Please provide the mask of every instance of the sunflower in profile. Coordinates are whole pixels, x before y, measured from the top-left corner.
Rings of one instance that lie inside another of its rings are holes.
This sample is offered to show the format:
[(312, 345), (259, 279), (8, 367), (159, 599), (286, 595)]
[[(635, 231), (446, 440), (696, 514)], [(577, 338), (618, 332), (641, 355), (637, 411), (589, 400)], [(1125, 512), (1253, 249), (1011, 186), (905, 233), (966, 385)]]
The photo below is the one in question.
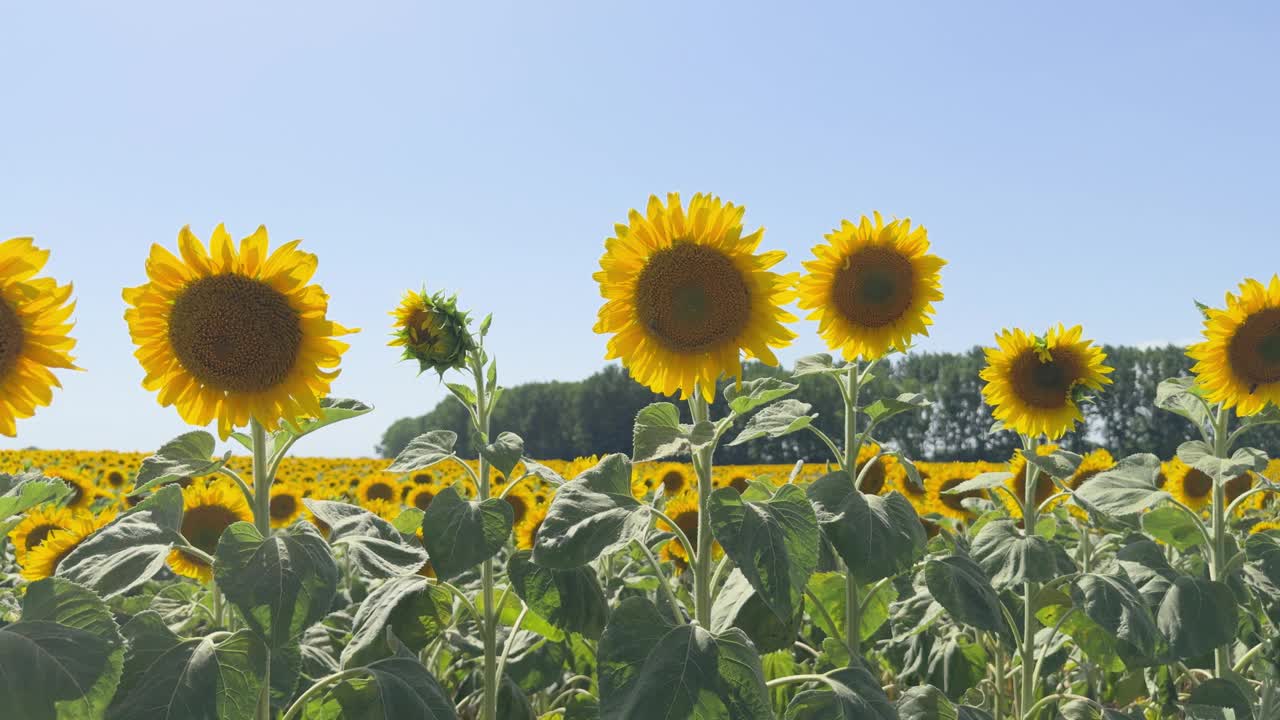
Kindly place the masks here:
[(1078, 490), (1087, 482), (1099, 474), (1109, 470), (1115, 465), (1115, 461), (1111, 453), (1102, 447), (1085, 454), (1075, 472), (1065, 483), (1071, 490)]
[(1234, 408), (1239, 416), (1253, 415), (1263, 410), (1268, 403), (1280, 405), (1280, 275), (1274, 275), (1267, 286), (1254, 279), (1247, 279), (1239, 286), (1240, 294), (1226, 293), (1226, 309), (1207, 309), (1203, 341), (1191, 347), (1188, 354), (1196, 363), (1193, 369), (1197, 384), (1205, 391), (1208, 401)]
[(51, 472), (50, 476), (62, 481), (72, 489), (64, 501), (64, 505), (70, 509), (79, 511), (88, 510), (99, 495), (97, 488), (89, 478), (78, 472), (62, 469), (58, 469)]
[(1111, 381), (1107, 376), (1113, 369), (1104, 364), (1106, 357), (1100, 348), (1081, 338), (1082, 330), (1079, 325), (1067, 330), (1061, 323), (1041, 338), (1018, 329), (1001, 331), (996, 337), (998, 348), (986, 348), (987, 367), (979, 375), (987, 383), (982, 390), (985, 399), (993, 408), (993, 416), (1007, 427), (1024, 436), (1046, 436), (1051, 440), (1057, 439), (1084, 418), (1079, 407), (1084, 391), (1099, 390)]
[(295, 483), (275, 481), (270, 488), (269, 509), (271, 528), (284, 528), (294, 523), (302, 514), (304, 507), (302, 500), (303, 496), (303, 488)]
[(53, 576), (61, 562), (77, 547), (91, 535), (115, 517), (114, 513), (102, 513), (96, 516), (88, 513), (77, 513), (66, 527), (49, 531), (42, 542), (34, 546), (24, 554), (21, 573), (24, 579), (33, 582)]
[(68, 530), (81, 515), (68, 509), (49, 504), (34, 508), (26, 513), (22, 520), (9, 532), (9, 538), (15, 550), (16, 560), (23, 565), (26, 553), (42, 544), (53, 531)]
[(241, 241), (238, 252), (223, 225), (214, 229), (209, 249), (185, 226), (179, 234), (180, 259), (159, 245), (153, 245), (146, 266), (149, 283), (122, 292), (129, 307), (125, 314), (138, 359), (146, 372), (142, 386), (157, 393), (161, 406), (174, 405), (186, 423), (203, 427), (216, 419), (222, 439), (254, 418), (269, 430), (321, 413), (319, 399), (328, 393), (346, 344), (334, 338), (354, 331), (327, 319), (328, 297), (319, 286), (308, 284), (317, 266), (316, 256), (298, 250), (299, 240), (288, 243), (268, 254), (268, 235), (263, 227)]
[(1175, 457), (1165, 467), (1168, 478), (1165, 488), (1176, 500), (1193, 510), (1200, 512), (1209, 507), (1212, 502), (1214, 481), (1212, 477)]
[(661, 466), (650, 463), (640, 463), (635, 466), (631, 483), (632, 494), (636, 499), (641, 500), (648, 498), (658, 485), (658, 478), (655, 473)]
[[(215, 554), (220, 537), (227, 528), (237, 522), (253, 522), (253, 514), (242, 493), (228, 481), (219, 480), (210, 482), (198, 481), (183, 490), (184, 512), (180, 531), (187, 543), (211, 556)], [(168, 563), (171, 570), (177, 574), (204, 582), (212, 580), (213, 568), (200, 558), (177, 547), (169, 552)]]
[(506, 495), (503, 499), (510, 505), (513, 511), (513, 524), (518, 524), (524, 521), (530, 514), (534, 505), (534, 501), (531, 493), (526, 485), (515, 485)]
[(424, 290), (406, 292), (399, 306), (391, 314), (395, 318), (393, 336), (388, 345), (404, 348), (402, 359), (418, 360), (421, 373), (431, 369), (443, 376), (445, 371), (464, 367), (468, 353), (476, 348), (476, 343), (470, 332), (468, 314), (457, 308), (456, 296), (446, 297), (442, 292), (431, 296)]
[(608, 359), (620, 358), (634, 379), (658, 393), (689, 398), (697, 386), (708, 403), (714, 399), (717, 378), (726, 375), (741, 378), (743, 353), (771, 365), (779, 364), (773, 350), (788, 345), (796, 336), (782, 324), (796, 319), (780, 307), (792, 300), (794, 276), (769, 271), (786, 256), (781, 250), (756, 254), (764, 229), (744, 235), (743, 208), (709, 195), (695, 194), (686, 211), (678, 194), (671, 193), (664, 204), (656, 195), (650, 198), (645, 214), (632, 209), (626, 225), (617, 224), (594, 276), (607, 303), (600, 309), (594, 332), (613, 335), (608, 342)]
[(76, 304), (71, 301), (72, 285), (58, 285), (54, 279), (36, 276), (45, 266), (50, 252), (35, 247), (31, 238), (13, 238), (0, 243), (0, 433), (12, 437), (16, 436), (16, 420), (31, 417), (38, 407), (47, 406), (52, 402), (52, 389), (61, 386), (52, 369), (78, 370), (70, 353), (77, 342), (68, 335), (73, 326), (70, 317)]
[(1280, 537), (1280, 521), (1263, 521), (1254, 524), (1249, 529), (1248, 534), (1268, 533), (1275, 534)]
[(858, 224), (843, 219), (840, 227), (825, 236), (827, 243), (812, 248), (816, 259), (802, 263), (808, 272), (799, 281), (799, 308), (812, 311), (806, 319), (819, 321), (819, 333), (831, 349), (838, 349), (847, 360), (880, 358), (895, 349), (905, 351), (914, 335), (928, 335), (927, 327), (932, 323), (933, 303), (942, 299), (939, 274), (946, 261), (930, 253), (926, 229), (920, 226), (913, 228), (910, 219), (894, 220), (886, 224), (877, 211), (871, 219), (863, 215)]
[[(860, 476), (860, 489), (863, 494), (872, 495), (882, 494), (886, 487), (887, 471), (885, 457), (879, 456), (881, 448), (873, 443), (865, 443), (860, 447), (856, 464), (856, 477)], [(870, 468), (867, 463), (871, 463)]]
[(532, 550), (538, 533), (546, 517), (549, 507), (545, 505), (535, 505), (529, 512), (524, 521), (516, 526), (514, 534), (517, 549)]
[[(887, 466), (886, 472), (888, 485), (890, 489), (898, 492), (908, 499), (918, 514), (922, 515), (931, 511), (930, 492), (931, 479), (936, 472), (943, 468), (946, 464), (924, 463), (916, 463), (917, 471), (920, 476), (921, 486), (912, 482), (904, 467), (894, 459)], [(881, 459), (890, 460), (892, 456)]]

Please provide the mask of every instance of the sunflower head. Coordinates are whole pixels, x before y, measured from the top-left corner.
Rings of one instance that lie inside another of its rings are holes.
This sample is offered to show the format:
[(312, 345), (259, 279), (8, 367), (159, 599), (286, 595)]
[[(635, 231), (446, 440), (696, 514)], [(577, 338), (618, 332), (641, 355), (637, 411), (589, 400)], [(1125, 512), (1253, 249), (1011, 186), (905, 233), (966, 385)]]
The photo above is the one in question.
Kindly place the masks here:
[(607, 303), (600, 309), (595, 332), (612, 335), (608, 342), (608, 359), (620, 358), (635, 380), (659, 393), (689, 398), (697, 389), (709, 403), (714, 397), (716, 380), (724, 374), (740, 378), (742, 354), (777, 366), (774, 349), (788, 345), (795, 335), (782, 324), (796, 319), (780, 307), (792, 299), (794, 277), (769, 271), (786, 255), (779, 251), (756, 254), (764, 229), (744, 235), (743, 208), (709, 195), (695, 194), (686, 210), (678, 194), (671, 193), (665, 202), (652, 195), (644, 214), (632, 209), (627, 224), (615, 225), (615, 236), (607, 239), (599, 270), (594, 276)]
[(886, 224), (878, 212), (871, 218), (863, 216), (857, 225), (845, 219), (840, 227), (825, 236), (827, 242), (812, 249), (816, 259), (803, 263), (808, 272), (799, 280), (799, 307), (811, 311), (807, 318), (818, 321), (820, 334), (832, 350), (839, 349), (847, 360), (880, 358), (892, 350), (906, 351), (914, 335), (928, 335), (927, 327), (932, 323), (933, 303), (942, 299), (939, 274), (946, 261), (930, 253), (926, 229), (920, 226), (913, 228), (910, 219), (894, 220)]
[(1212, 476), (1186, 463), (1179, 458), (1175, 457), (1163, 466), (1168, 478), (1164, 488), (1178, 501), (1195, 511), (1205, 511), (1212, 504), (1214, 481)]
[(998, 348), (986, 348), (987, 365), (980, 374), (986, 382), (982, 391), (987, 403), (993, 406), (993, 416), (1008, 428), (1025, 436), (1045, 436), (1052, 440), (1059, 438), (1084, 418), (1079, 407), (1087, 392), (1099, 390), (1111, 381), (1107, 376), (1113, 369), (1104, 364), (1106, 357), (1102, 349), (1081, 338), (1082, 330), (1079, 325), (1069, 329), (1059, 325), (1040, 337), (1016, 329), (1003, 331), (996, 337)]
[[(184, 512), (180, 531), (186, 542), (208, 555), (213, 555), (216, 551), (219, 539), (229, 526), (237, 522), (252, 522), (253, 516), (248, 503), (241, 492), (227, 480), (208, 481), (197, 481), (183, 489)], [(199, 557), (176, 548), (171, 550), (168, 559), (169, 568), (177, 574), (206, 582), (212, 579), (212, 567)]]
[(96, 516), (88, 513), (77, 513), (66, 526), (49, 531), (42, 542), (32, 547), (24, 554), (21, 573), (24, 579), (32, 582), (53, 576), (59, 565), (75, 548), (114, 517), (114, 513), (103, 513)]
[(515, 527), (515, 540), (517, 549), (532, 550), (539, 531), (549, 509), (546, 505), (536, 505), (530, 509), (524, 520)]
[(308, 284), (317, 266), (316, 256), (298, 250), (299, 241), (288, 242), (269, 254), (267, 231), (262, 227), (241, 241), (237, 250), (222, 224), (214, 230), (209, 249), (185, 226), (179, 235), (180, 258), (155, 244), (145, 265), (150, 282), (122, 293), (129, 307), (124, 314), (146, 375), (142, 386), (158, 392), (158, 401), (165, 406), (174, 405), (186, 422), (203, 427), (216, 419), (222, 439), (254, 418), (269, 430), (322, 414), (319, 399), (327, 394), (347, 345), (334, 338), (354, 331), (326, 319), (328, 297), (319, 286)]
[(69, 509), (50, 504), (34, 508), (26, 513), (23, 518), (8, 534), (15, 551), (16, 559), (20, 565), (24, 564), (26, 554), (44, 542), (53, 532), (70, 528), (78, 518), (78, 514)]
[(398, 308), (391, 313), (395, 319), (393, 337), (389, 345), (403, 348), (402, 359), (418, 361), (421, 373), (432, 369), (442, 376), (446, 370), (464, 367), (468, 353), (476, 348), (476, 343), (470, 331), (468, 314), (458, 309), (455, 295), (447, 297), (441, 291), (431, 296), (424, 290), (406, 292)]
[(1227, 293), (1225, 309), (1208, 308), (1205, 312), (1204, 340), (1190, 348), (1188, 355), (1197, 362), (1193, 369), (1197, 377), (1197, 384), (1206, 392), (1208, 401), (1235, 408), (1238, 415), (1247, 416), (1259, 413), (1269, 404), (1280, 405), (1280, 275), (1274, 275), (1267, 286), (1254, 279), (1246, 279), (1239, 287), (1239, 295)]
[(72, 285), (58, 285), (54, 279), (36, 276), (47, 262), (49, 252), (35, 246), (31, 238), (13, 238), (0, 243), (0, 433), (12, 437), (16, 436), (16, 420), (31, 417), (38, 407), (47, 406), (52, 402), (52, 389), (62, 386), (51, 371), (55, 369), (78, 369), (70, 353), (77, 342), (68, 335), (74, 324), (69, 320), (76, 304), (71, 301)]
[(287, 527), (300, 517), (304, 509), (302, 499), (304, 495), (304, 488), (296, 483), (276, 481), (270, 488), (269, 512), (272, 528), (279, 528)]

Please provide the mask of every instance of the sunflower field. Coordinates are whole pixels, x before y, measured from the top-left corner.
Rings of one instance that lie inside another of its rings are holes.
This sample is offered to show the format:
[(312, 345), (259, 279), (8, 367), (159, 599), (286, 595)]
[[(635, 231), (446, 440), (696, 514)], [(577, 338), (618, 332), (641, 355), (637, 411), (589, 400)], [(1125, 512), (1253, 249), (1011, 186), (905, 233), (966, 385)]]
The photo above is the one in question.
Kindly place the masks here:
[[(302, 436), (342, 432), (342, 422), (374, 408), (329, 392), (355, 331), (328, 317), (328, 296), (313, 280), (319, 261), (296, 241), (272, 247), (264, 227), (237, 242), (219, 225), (206, 243), (183, 227), (175, 248), (152, 245), (142, 285), (122, 291), (143, 387), (192, 428), (149, 454), (35, 449), (0, 453), (0, 718), (6, 720), (307, 719), (652, 720), (1275, 720), (1280, 717), (1280, 463), (1250, 444), (1252, 430), (1280, 422), (1280, 278), (1244, 280), (1219, 306), (1199, 305), (1203, 337), (1188, 349), (1194, 372), (1162, 381), (1147, 411), (1177, 415), (1196, 435), (1171, 457), (1070, 452), (1055, 443), (1083, 422), (1081, 407), (1112, 385), (1106, 354), (1076, 326), (998, 330), (980, 376), (997, 432), (1017, 438), (1019, 449), (1003, 463), (918, 462), (876, 433), (886, 420), (949, 398), (874, 393), (872, 380), (930, 328), (945, 262), (932, 252), (925, 227), (875, 214), (841, 222), (794, 272), (779, 272), (785, 253), (761, 249), (763, 230), (747, 230), (743, 208), (710, 195), (667, 195), (631, 212), (607, 240), (596, 277), (603, 301), (594, 330), (636, 381), (679, 402), (655, 402), (636, 414), (631, 453), (541, 460), (513, 428), (492, 427), (504, 390), (485, 338), (501, 327), (488, 315), (476, 322), (455, 295), (413, 289), (390, 312), (390, 347), (465, 408), (479, 440), (478, 458), (460, 456), (454, 431), (421, 433), (393, 459), (299, 457), (289, 453)], [(72, 286), (41, 275), (50, 253), (26, 237), (0, 242), (0, 432), (19, 437), (19, 422), (51, 403), (60, 373), (75, 371)], [(716, 465), (717, 449), (797, 433), (817, 437), (826, 453), (781, 465)], [(789, 375), (742, 380), (744, 357), (775, 366), (799, 330), (801, 310), (831, 353), (800, 357)], [(816, 376), (839, 390), (843, 415), (818, 420), (797, 379)]]

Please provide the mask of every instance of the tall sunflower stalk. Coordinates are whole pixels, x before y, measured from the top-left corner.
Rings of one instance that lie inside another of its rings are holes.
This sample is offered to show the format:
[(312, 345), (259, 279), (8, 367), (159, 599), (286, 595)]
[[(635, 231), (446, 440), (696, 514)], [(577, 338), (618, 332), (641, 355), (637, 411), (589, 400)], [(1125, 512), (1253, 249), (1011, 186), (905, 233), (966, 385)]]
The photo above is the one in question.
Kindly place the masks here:
[[(1035, 460), (1045, 439), (1056, 440), (1084, 419), (1080, 407), (1087, 392), (1100, 390), (1111, 381), (1106, 375), (1113, 370), (1104, 364), (1106, 355), (1089, 340), (1083, 340), (1080, 326), (1068, 329), (1059, 324), (1041, 337), (1018, 329), (997, 334), (997, 347), (986, 349), (987, 366), (981, 373), (984, 397), (993, 408), (993, 415), (1005, 428), (1019, 433), (1026, 463), (1022, 497), (1013, 499), (1020, 506), (1024, 531), (1029, 539), (1036, 534), (1040, 508), (1037, 492), (1041, 470)], [(1028, 579), (1023, 582), (1023, 619), (1020, 648), (1019, 717), (1030, 720), (1038, 710), (1038, 664), (1034, 661), (1037, 623), (1035, 599), (1040, 588), (1038, 582)]]

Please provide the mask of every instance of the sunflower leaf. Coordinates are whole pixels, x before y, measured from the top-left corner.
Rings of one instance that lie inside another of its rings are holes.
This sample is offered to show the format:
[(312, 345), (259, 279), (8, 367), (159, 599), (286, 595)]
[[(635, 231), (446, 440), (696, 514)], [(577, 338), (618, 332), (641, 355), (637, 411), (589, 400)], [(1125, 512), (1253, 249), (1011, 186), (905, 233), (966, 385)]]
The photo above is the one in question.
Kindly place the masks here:
[(71, 488), (65, 483), (53, 478), (48, 478), (38, 472), (31, 471), (16, 475), (0, 474), (0, 536), (4, 535), (19, 521), (7, 522), (7, 519), (21, 514), (35, 506), (59, 500), (71, 493)]
[(688, 453), (690, 449), (688, 428), (681, 424), (679, 412), (674, 404), (665, 402), (651, 404), (640, 410), (636, 416), (633, 429), (633, 462), (639, 462), (660, 459)]
[(973, 560), (961, 555), (951, 555), (943, 558), (928, 560), (925, 565), (924, 576), (929, 591), (935, 600), (947, 610), (955, 621), (969, 626), (1003, 635), (1008, 633), (1000, 600), (982, 569)]
[(556, 487), (563, 485), (566, 481), (558, 472), (547, 466), (526, 457), (523, 460), (526, 474), (535, 476), (544, 482)]
[(810, 375), (821, 374), (843, 373), (847, 369), (842, 366), (838, 367), (834, 365), (834, 361), (831, 355), (826, 352), (797, 358), (792, 375), (793, 379)]
[(1065, 480), (1069, 478), (1075, 473), (1083, 459), (1081, 455), (1063, 450), (1056, 450), (1048, 455), (1032, 454), (1025, 455), (1027, 461), (1049, 476), (1058, 480)]
[(410, 442), (399, 454), (387, 469), (388, 472), (404, 474), (427, 468), (452, 456), (457, 439), (456, 432), (444, 430), (434, 430), (420, 435)]
[(151, 579), (163, 568), (172, 546), (182, 542), (183, 494), (176, 485), (167, 485), (114, 519), (77, 546), (58, 564), (57, 575), (92, 589), (107, 599), (124, 593)]
[(864, 494), (854, 489), (845, 473), (831, 473), (812, 483), (807, 490), (808, 498), (815, 509), (817, 520), (823, 533), (857, 579), (862, 583), (874, 582), (906, 570), (923, 554), (927, 540), (925, 532), (915, 509), (905, 497), (895, 491), (883, 496)]
[(873, 422), (880, 422), (899, 414), (913, 410), (929, 407), (931, 403), (926, 396), (920, 393), (903, 393), (894, 398), (885, 398), (879, 399), (862, 410)]
[(559, 570), (545, 568), (532, 564), (530, 551), (522, 550), (515, 553), (508, 562), (507, 571), (513, 590), (532, 612), (559, 628), (578, 633), (592, 640), (598, 640), (606, 624), (609, 608), (594, 570), (589, 567)]
[(435, 570), (442, 578), (451, 579), (492, 557), (505, 545), (512, 531), (514, 512), (511, 505), (501, 498), (490, 498), (483, 501), (467, 501), (460, 496), (455, 487), (451, 486), (437, 494), (425, 512), (423, 523), (423, 542)]
[(1188, 576), (1179, 576), (1165, 595), (1157, 613), (1157, 627), (1168, 640), (1173, 657), (1184, 660), (1203, 656), (1214, 648), (1231, 642), (1236, 633), (1239, 614), (1235, 598), (1230, 587), (1224, 583)]
[(509, 478), (523, 455), (524, 445), (522, 438), (514, 433), (502, 431), (494, 441), (483, 446), (480, 450), (480, 454), (496, 469), (504, 476)]
[(598, 464), (562, 486), (556, 493), (536, 539), (532, 557), (533, 562), (541, 566), (558, 569), (570, 569), (591, 562), (604, 553), (643, 536), (649, 530), (650, 518), (648, 506), (635, 499), (631, 493), (632, 464), (624, 454), (613, 454), (602, 458)]
[(959, 495), (975, 491), (991, 489), (1005, 484), (1013, 477), (1012, 473), (1001, 471), (980, 473), (974, 477), (940, 492), (947, 495)]
[(1038, 535), (1028, 536), (1010, 520), (995, 520), (985, 524), (972, 540), (971, 553), (973, 558), (992, 580), (992, 584), (998, 591), (1027, 581), (1045, 581), (1075, 570), (1068, 558), (1056, 551), (1061, 549), (1045, 538)]
[(777, 438), (796, 432), (810, 426), (818, 414), (808, 414), (812, 405), (793, 399), (784, 399), (761, 410), (750, 418), (743, 430), (729, 445), (734, 446), (762, 437)]
[(386, 633), (389, 628), (396, 638), (412, 651), (419, 651), (445, 631), (451, 621), (453, 599), (450, 593), (441, 586), (431, 584), (427, 578), (415, 575), (393, 578), (377, 588), (361, 603), (352, 622), (351, 641), (343, 647), (341, 654), (341, 667), (348, 668), (359, 666), (391, 655), (395, 650), (386, 643)]
[(724, 390), (724, 396), (732, 411), (739, 415), (743, 415), (759, 407), (767, 404), (796, 390), (799, 386), (794, 383), (789, 383), (773, 377), (766, 377), (748, 381), (728, 384)]
[(416, 511), (420, 524), (405, 531), (367, 510), (346, 503), (309, 499), (302, 500), (313, 514), (330, 528), (328, 544), (345, 546), (353, 559), (355, 567), (368, 577), (387, 578), (416, 573), (428, 560), (427, 552), (415, 542), (408, 541), (402, 536), (415, 534), (421, 525), (423, 513), (415, 508), (405, 511), (400, 517), (414, 518), (410, 511)]
[(1264, 452), (1255, 448), (1240, 448), (1234, 452), (1230, 458), (1220, 458), (1209, 456), (1200, 458), (1194, 465), (1195, 469), (1207, 474), (1220, 484), (1225, 483), (1247, 472), (1261, 473), (1268, 466), (1268, 457)]
[(303, 420), (299, 424), (299, 428), (295, 431), (286, 424), (282, 431), (299, 438), (325, 427), (349, 419), (361, 416), (373, 411), (373, 407), (357, 400), (346, 398), (325, 397), (320, 399), (321, 415), (317, 418)]
[(304, 718), (331, 719), (360, 717), (366, 720), (396, 720), (400, 718), (417, 718), (423, 720), (456, 720), (457, 714), (452, 700), (447, 693), (416, 657), (404, 651), (395, 656), (376, 661), (360, 668), (364, 675), (344, 679), (308, 702), (303, 713)]
[(791, 648), (803, 621), (803, 609), (798, 607), (795, 617), (789, 621), (783, 621), (772, 611), (742, 573), (736, 567), (715, 597), (712, 610), (710, 630), (714, 633), (721, 633), (733, 627), (741, 629), (751, 640), (760, 654)]
[(826, 681), (819, 689), (803, 690), (794, 696), (786, 709), (785, 720), (898, 720), (899, 713), (882, 688), (880, 682), (859, 662), (856, 666), (837, 669), (825, 675)]
[(1195, 378), (1191, 376), (1184, 376), (1165, 380), (1158, 384), (1154, 404), (1158, 408), (1171, 412), (1187, 419), (1201, 427), (1212, 425), (1208, 409), (1195, 384)]
[(220, 458), (213, 458), (216, 445), (214, 436), (206, 431), (200, 430), (183, 434), (163, 445), (155, 454), (144, 459), (139, 468), (135, 482), (135, 495), (162, 484), (211, 474), (221, 469), (230, 458), (232, 451), (228, 451)]

